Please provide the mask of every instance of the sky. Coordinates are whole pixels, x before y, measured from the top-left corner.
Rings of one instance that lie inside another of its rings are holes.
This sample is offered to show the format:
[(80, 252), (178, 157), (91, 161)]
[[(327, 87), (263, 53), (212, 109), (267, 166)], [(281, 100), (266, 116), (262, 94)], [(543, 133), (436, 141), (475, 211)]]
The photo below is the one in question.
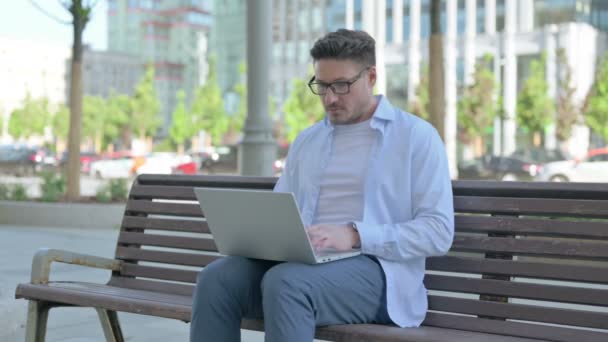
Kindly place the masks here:
[[(42, 12), (32, 2), (36, 3), (47, 12), (65, 22), (71, 22), (70, 14), (62, 7), (60, 0), (12, 0), (4, 1), (0, 13), (0, 37), (4, 37), (34, 41), (42, 41), (54, 43), (60, 46), (72, 47), (72, 29), (71, 24), (59, 23)], [(107, 0), (98, 0), (93, 12), (92, 20), (87, 24), (83, 36), (83, 42), (90, 45), (94, 50), (105, 50), (107, 46)]]

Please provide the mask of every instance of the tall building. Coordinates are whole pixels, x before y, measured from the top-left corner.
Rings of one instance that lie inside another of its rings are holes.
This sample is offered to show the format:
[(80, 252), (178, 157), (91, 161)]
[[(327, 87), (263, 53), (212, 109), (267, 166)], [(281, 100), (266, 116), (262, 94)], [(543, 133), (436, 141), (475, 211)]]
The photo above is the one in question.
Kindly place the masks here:
[[(82, 78), (84, 95), (99, 96), (106, 98), (112, 93), (119, 94), (133, 95), (134, 89), (137, 83), (143, 75), (140, 65), (139, 59), (134, 56), (118, 52), (100, 51), (92, 50), (85, 46), (83, 53)], [(66, 60), (66, 84), (68, 84), (66, 98), (69, 98), (70, 67), (71, 59)]]
[(203, 83), (206, 76), (209, 30), (212, 24), (211, 10), (213, 5), (210, 0), (108, 0), (108, 50), (136, 56), (139, 60), (140, 69), (151, 63), (155, 69), (155, 86), (161, 105), (161, 113), (163, 120), (159, 135), (167, 136), (171, 120), (171, 116), (176, 104), (176, 93), (180, 90), (186, 91), (186, 102), (190, 101), (195, 88)]

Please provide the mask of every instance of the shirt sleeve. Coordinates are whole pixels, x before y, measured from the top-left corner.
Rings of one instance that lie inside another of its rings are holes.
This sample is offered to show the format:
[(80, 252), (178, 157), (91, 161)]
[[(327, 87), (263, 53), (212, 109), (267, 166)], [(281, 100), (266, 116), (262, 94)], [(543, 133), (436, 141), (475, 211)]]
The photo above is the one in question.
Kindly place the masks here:
[(390, 260), (399, 261), (415, 258), (443, 255), (448, 251), (452, 243), (454, 234), (454, 216), (452, 186), (445, 149), (439, 136), (434, 128), (424, 129), (424, 125), (418, 125), (417, 139), (413, 140), (416, 147), (413, 151), (412, 162), (412, 201), (413, 219), (409, 221), (387, 224), (373, 224), (355, 221), (360, 236), (362, 252)]

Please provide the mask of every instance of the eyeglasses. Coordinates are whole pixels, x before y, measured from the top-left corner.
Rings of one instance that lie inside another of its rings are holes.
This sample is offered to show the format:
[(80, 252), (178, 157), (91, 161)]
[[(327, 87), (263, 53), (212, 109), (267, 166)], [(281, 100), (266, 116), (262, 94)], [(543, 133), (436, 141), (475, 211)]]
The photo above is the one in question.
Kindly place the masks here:
[(348, 80), (332, 82), (333, 83), (315, 82), (315, 77), (314, 75), (308, 83), (308, 85), (311, 91), (316, 95), (326, 95), (328, 89), (331, 89), (333, 93), (337, 95), (349, 94), (351, 85), (355, 83), (362, 76), (363, 72), (369, 69), (369, 66), (360, 71), (357, 75), (352, 78)]

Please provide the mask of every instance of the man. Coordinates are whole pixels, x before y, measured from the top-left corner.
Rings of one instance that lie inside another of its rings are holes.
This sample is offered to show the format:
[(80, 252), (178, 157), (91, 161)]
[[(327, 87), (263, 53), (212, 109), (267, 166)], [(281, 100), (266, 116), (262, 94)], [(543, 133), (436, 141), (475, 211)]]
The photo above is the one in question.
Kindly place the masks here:
[(315, 75), (309, 83), (310, 90), (319, 96), (326, 111), (326, 118), (301, 133), (290, 148), (285, 169), (274, 190), (294, 193), (313, 246), (318, 249), (332, 248), (346, 250), (360, 247), (363, 255), (319, 265), (280, 263), (236, 257), (226, 257), (207, 266), (199, 275), (194, 301), (190, 341), (238, 341), (240, 337), (239, 325), (242, 317), (264, 319), (266, 341), (313, 341), (315, 326), (358, 323), (396, 324), (402, 327), (418, 326), (425, 317), (427, 306), (426, 290), (423, 284), (425, 257), (446, 254), (453, 239), (453, 200), (445, 150), (437, 133), (427, 122), (393, 107), (384, 96), (373, 96), (373, 88), (376, 82), (375, 41), (366, 32), (339, 30), (320, 38), (311, 49)]

